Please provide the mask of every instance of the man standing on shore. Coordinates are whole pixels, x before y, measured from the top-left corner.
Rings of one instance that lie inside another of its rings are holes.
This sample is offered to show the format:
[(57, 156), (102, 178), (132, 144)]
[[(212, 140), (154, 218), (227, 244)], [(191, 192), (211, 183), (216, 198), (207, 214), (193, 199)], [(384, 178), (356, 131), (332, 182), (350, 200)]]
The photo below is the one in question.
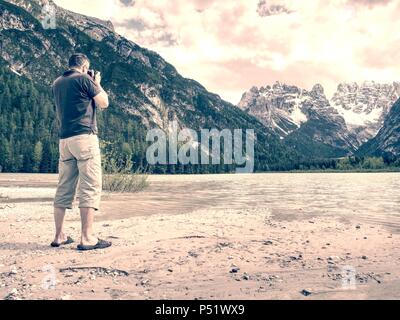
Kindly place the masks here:
[(96, 107), (104, 109), (109, 105), (108, 96), (101, 86), (101, 77), (100, 73), (89, 75), (90, 62), (87, 56), (83, 54), (73, 54), (69, 60), (69, 69), (53, 83), (53, 91), (60, 128), (60, 135), (59, 148), (60, 152), (59, 167), (59, 181), (54, 203), (54, 214), (56, 234), (51, 246), (56, 247), (73, 243), (72, 238), (65, 235), (63, 228), (66, 209), (71, 209), (78, 188), (78, 194), (82, 228), (81, 235), (81, 241), (77, 248), (79, 250), (88, 250), (103, 249), (111, 246), (110, 242), (98, 239), (93, 232), (93, 224), (95, 212), (99, 210), (102, 186), (102, 178), (101, 157), (97, 132)]

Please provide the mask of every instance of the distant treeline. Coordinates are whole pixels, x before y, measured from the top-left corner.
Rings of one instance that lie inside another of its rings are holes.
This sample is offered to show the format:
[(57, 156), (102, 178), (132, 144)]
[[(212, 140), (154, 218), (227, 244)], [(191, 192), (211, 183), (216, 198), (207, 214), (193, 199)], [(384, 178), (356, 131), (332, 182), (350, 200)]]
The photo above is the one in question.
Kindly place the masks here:
[(303, 163), (296, 165), (294, 170), (304, 171), (313, 170), (327, 170), (350, 171), (363, 171), (386, 170), (395, 170), (400, 169), (400, 159), (395, 159), (388, 157), (347, 157), (345, 158), (338, 159), (318, 160), (314, 160), (307, 163)]
[[(55, 173), (58, 169), (58, 128), (54, 106), (49, 88), (39, 86), (30, 81), (11, 72), (7, 66), (0, 65), (0, 172), (16, 172)], [(104, 168), (108, 171), (116, 171), (116, 169), (129, 167), (132, 172), (143, 171), (151, 173), (226, 173), (233, 172), (237, 167), (230, 165), (167, 165), (149, 166), (146, 162), (146, 150), (149, 144), (145, 140), (147, 130), (136, 117), (126, 115), (121, 109), (111, 105), (107, 112), (99, 112), (98, 117), (99, 129), (101, 133), (103, 154), (105, 161)], [(344, 170), (365, 169), (382, 169), (395, 166), (400, 167), (399, 161), (380, 158), (353, 158), (334, 160), (294, 161), (286, 155), (279, 155), (279, 161), (273, 165), (266, 167), (267, 156), (256, 152), (255, 171), (321, 170), (330, 169)]]

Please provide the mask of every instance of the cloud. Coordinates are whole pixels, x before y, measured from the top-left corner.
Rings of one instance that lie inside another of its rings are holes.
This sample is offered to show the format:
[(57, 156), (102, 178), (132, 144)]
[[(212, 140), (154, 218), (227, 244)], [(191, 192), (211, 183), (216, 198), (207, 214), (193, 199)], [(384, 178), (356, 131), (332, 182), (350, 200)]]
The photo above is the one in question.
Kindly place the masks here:
[(133, 6), (135, 2), (135, 0), (120, 0), (121, 3), (125, 6)]
[(284, 14), (289, 14), (292, 12), (282, 4), (270, 4), (265, 0), (260, 0), (257, 6), (257, 13), (262, 17), (277, 15)]
[(339, 82), (373, 80), (384, 82), (399, 81), (400, 65), (396, 60), (400, 41), (398, 13), (400, 9), (399, 1), (382, 0), (378, 1), (356, 0), (270, 0), (264, 1), (234, 0), (137, 0), (133, 1), (109, 0), (55, 0), (57, 4), (81, 13), (111, 20), (119, 33), (142, 46), (157, 52), (176, 67), (183, 76), (197, 80), (211, 91), (234, 103), (238, 103), (242, 93), (254, 85), (263, 86), (279, 81), (297, 85), (310, 90), (315, 83), (322, 83), (328, 95), (332, 95)]
[(348, 4), (358, 5), (362, 5), (370, 7), (373, 7), (377, 5), (386, 5), (393, 0), (348, 0)]
[(160, 46), (167, 47), (177, 45), (177, 40), (176, 36), (172, 33), (168, 31), (164, 21), (161, 20), (159, 24), (150, 23), (142, 18), (134, 18), (119, 22), (115, 22), (114, 25), (117, 29), (122, 28), (129, 30), (131, 37), (146, 37), (146, 46)]

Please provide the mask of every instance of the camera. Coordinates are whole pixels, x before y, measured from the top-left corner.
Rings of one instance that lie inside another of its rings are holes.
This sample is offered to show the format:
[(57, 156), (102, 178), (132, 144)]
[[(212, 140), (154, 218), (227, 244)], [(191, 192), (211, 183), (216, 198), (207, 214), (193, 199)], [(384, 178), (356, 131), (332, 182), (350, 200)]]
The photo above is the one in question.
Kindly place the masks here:
[(95, 77), (95, 72), (92, 68), (91, 70), (88, 70), (87, 74), (92, 78), (94, 79)]

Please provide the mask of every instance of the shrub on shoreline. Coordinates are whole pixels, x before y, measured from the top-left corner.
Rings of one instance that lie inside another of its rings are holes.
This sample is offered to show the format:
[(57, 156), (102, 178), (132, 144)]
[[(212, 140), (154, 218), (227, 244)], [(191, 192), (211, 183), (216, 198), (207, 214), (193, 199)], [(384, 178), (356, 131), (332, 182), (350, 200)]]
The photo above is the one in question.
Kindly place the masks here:
[(130, 174), (118, 173), (112, 174), (103, 174), (103, 189), (104, 191), (120, 193), (132, 193), (141, 191), (145, 189), (149, 184), (147, 180), (148, 176), (137, 173)]
[(141, 191), (148, 187), (148, 176), (139, 171), (133, 172), (133, 167), (131, 150), (124, 151), (124, 156), (118, 156), (110, 147), (111, 143), (101, 141), (101, 146), (103, 150), (102, 155), (103, 173), (103, 190), (105, 191), (119, 193), (132, 193)]

